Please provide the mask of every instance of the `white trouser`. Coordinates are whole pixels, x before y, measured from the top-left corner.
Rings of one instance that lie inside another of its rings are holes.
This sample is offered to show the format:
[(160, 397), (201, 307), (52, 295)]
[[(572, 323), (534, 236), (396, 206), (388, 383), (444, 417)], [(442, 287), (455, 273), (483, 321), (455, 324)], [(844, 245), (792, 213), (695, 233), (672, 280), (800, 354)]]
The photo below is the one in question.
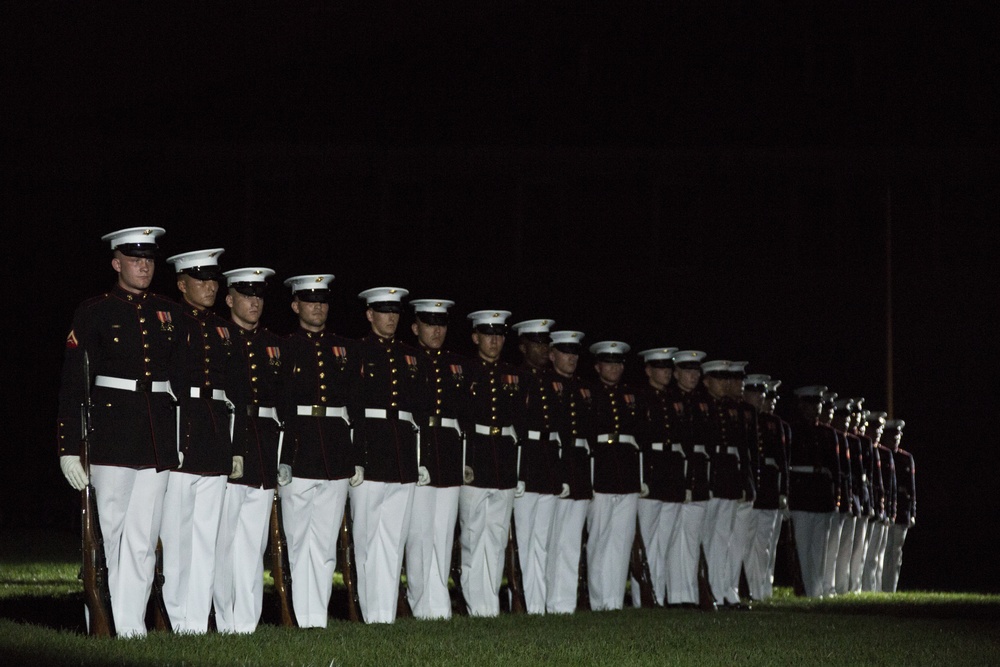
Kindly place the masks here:
[(279, 488), (284, 532), (286, 541), (291, 579), (292, 603), (298, 627), (326, 627), (334, 573), (336, 567), (338, 539), (348, 494), (348, 479), (326, 480), (294, 477), (289, 484)]
[(548, 555), (546, 567), (546, 613), (573, 613), (576, 609), (579, 580), (579, 569), (582, 547), (582, 535), (590, 500), (556, 499), (549, 538)]
[(160, 533), (163, 561), (163, 599), (174, 633), (207, 633), (215, 576), (215, 552), (227, 479), (224, 475), (204, 476), (170, 470), (164, 501), (164, 509)]
[(853, 551), (855, 531), (856, 517), (847, 513), (842, 520), (840, 542), (837, 557), (835, 576), (835, 590), (838, 595), (843, 595), (850, 592), (850, 568)]
[(733, 560), (741, 560), (741, 554), (733, 554), (731, 550), (738, 505), (740, 501), (729, 499), (712, 498), (708, 502), (703, 529), (703, 541), (708, 568), (709, 582), (717, 604), (721, 605), (725, 603), (735, 604), (739, 602), (738, 585), (738, 568), (736, 580), (733, 579)]
[(780, 528), (781, 514), (778, 509), (753, 509), (750, 518), (750, 538), (744, 561), (744, 567), (746, 574), (749, 593), (754, 600), (763, 600), (771, 597), (773, 592), (771, 563), (773, 562), (772, 553), (775, 542), (774, 537)]
[(729, 602), (739, 603), (739, 594), (740, 576), (752, 537), (753, 521), (753, 502), (738, 500), (736, 504), (733, 527), (733, 532), (730, 544), (730, 572), (729, 576), (733, 586), (736, 590), (736, 597)]
[(823, 593), (823, 576), (831, 519), (831, 513), (792, 511), (791, 517), (802, 580), (806, 596), (811, 597), (821, 597)]
[(623, 605), (630, 557), (636, 528), (638, 493), (622, 494), (595, 493), (589, 509), (587, 521), (588, 535), (587, 551), (588, 563), (588, 584), (592, 611), (621, 609)]
[(396, 616), (405, 540), (409, 529), (410, 515), (415, 483), (391, 483), (365, 480), (359, 486), (350, 488), (353, 536), (358, 585), (358, 598), (365, 623), (393, 623)]
[[(665, 502), (640, 498), (637, 504), (637, 513), (640, 531), (649, 569), (650, 579), (657, 604), (661, 606), (665, 604), (666, 574), (666, 548), (669, 538), (670, 527), (663, 520)], [(633, 608), (641, 607), (641, 595), (639, 583), (632, 575), (631, 580), (631, 592)]]
[(152, 468), (139, 470), (115, 466), (91, 465), (91, 476), (104, 544), (113, 619), (118, 637), (141, 636), (146, 635), (145, 614), (155, 572), (156, 546), (159, 534), (168, 475), (167, 471), (159, 472)]
[(881, 591), (883, 567), (883, 560), (888, 531), (888, 526), (877, 520), (870, 523), (868, 539), (868, 546), (866, 550), (864, 572), (862, 580), (862, 591), (877, 592)]
[(680, 504), (677, 525), (671, 534), (667, 555), (668, 577), (667, 587), (668, 603), (673, 604), (697, 604), (699, 600), (698, 569), (699, 565), (701, 540), (708, 500)]
[(782, 524), (786, 518), (784, 510), (778, 510), (778, 516), (776, 525), (772, 535), (769, 553), (770, 558), (768, 568), (769, 577), (768, 580), (768, 586), (771, 591), (767, 597), (771, 597), (773, 593), (774, 572), (775, 572), (778, 547), (781, 535), (782, 528)]
[(549, 536), (555, 505), (556, 495), (527, 492), (513, 501), (513, 511), (519, 558), (526, 609), (529, 614), (544, 614), (546, 609), (546, 573)]
[(431, 486), (417, 486), (414, 492), (409, 527), (405, 545), (405, 554), (407, 581), (407, 596), (414, 618), (440, 618), (447, 619), (451, 617), (451, 600), (448, 587), (459, 500), (459, 487), (438, 488)]
[(902, 561), (902, 550), (908, 530), (908, 526), (894, 523), (888, 527), (884, 560), (884, 567), (882, 579), (882, 592), (896, 593)]
[(854, 529), (854, 535), (849, 573), (849, 591), (856, 593), (861, 591), (862, 579), (864, 569), (865, 551), (867, 543), (867, 533), (869, 522), (867, 517), (858, 517), (855, 522)]
[(845, 520), (847, 515), (839, 512), (828, 513), (830, 529), (828, 535), (827, 548), (824, 561), (823, 580), (823, 596), (828, 597), (836, 596), (836, 574), (837, 558), (840, 548), (840, 540)]
[(470, 616), (499, 616), (499, 591), (503, 576), (505, 550), (509, 538), (514, 489), (492, 489), (464, 486), (460, 489), (459, 506), (460, 538), (462, 554), (461, 584)]
[(274, 490), (257, 488), (230, 483), (226, 487), (216, 550), (216, 575), (213, 595), (217, 630), (222, 633), (252, 633), (256, 628), (261, 616), (263, 596), (263, 557), (267, 544), (270, 514), (275, 497)]

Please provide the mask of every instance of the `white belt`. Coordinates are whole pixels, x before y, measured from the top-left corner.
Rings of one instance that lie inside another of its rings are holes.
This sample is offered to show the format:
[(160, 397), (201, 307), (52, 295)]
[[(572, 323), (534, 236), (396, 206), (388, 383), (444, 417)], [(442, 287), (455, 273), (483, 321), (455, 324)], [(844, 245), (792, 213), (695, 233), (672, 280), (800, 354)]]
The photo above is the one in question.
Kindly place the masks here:
[(618, 442), (629, 444), (638, 449), (638, 445), (635, 439), (632, 435), (626, 434), (605, 433), (597, 436), (597, 440), (607, 442), (609, 443)]
[(391, 411), (384, 409), (375, 409), (365, 408), (365, 418), (388, 419), (394, 416), (400, 420), (410, 422), (416, 429), (416, 425), (412, 413), (403, 410), (393, 411), (395, 415), (391, 414)]
[(676, 443), (672, 443), (671, 447), (671, 451), (674, 452), (678, 452), (683, 454), (684, 452), (683, 446), (679, 443), (674, 442)]
[(809, 466), (790, 466), (789, 469), (792, 472), (814, 474), (824, 474), (831, 475), (829, 469), (823, 467)]
[(457, 419), (444, 417), (430, 416), (427, 424), (421, 427), (436, 427), (449, 428), (453, 429), (457, 432), (462, 433)]
[(586, 450), (589, 455), (590, 451), (588, 440), (585, 438), (576, 438), (574, 441), (574, 446), (581, 448)]
[(735, 456), (739, 456), (739, 451), (737, 447), (732, 446), (728, 446), (725, 450), (726, 454)]
[(652, 451), (663, 451), (664, 449), (664, 443), (662, 442), (655, 442), (651, 443), (650, 447)]
[(778, 468), (777, 461), (773, 458), (768, 457), (764, 459), (764, 464), (767, 466)]
[(707, 454), (706, 449), (704, 445), (694, 445), (693, 448), (693, 452), (696, 453), (700, 453), (707, 456)]
[(516, 438), (515, 432), (513, 426), (493, 427), (477, 424), (475, 426), (475, 432), (480, 435), (499, 435)]
[(308, 405), (296, 405), (296, 415), (301, 416), (326, 417), (338, 417), (347, 422), (347, 410), (343, 407), (331, 407)]
[(99, 375), (95, 377), (95, 386), (136, 392), (137, 391), (149, 391), (155, 393), (168, 393), (173, 395), (169, 381), (159, 381), (143, 382), (107, 376)]
[(255, 416), (261, 418), (269, 418), (278, 421), (276, 409), (272, 407), (247, 406), (247, 412), (248, 416)]
[[(195, 399), (204, 398), (209, 398), (213, 400), (224, 401), (229, 402), (224, 391), (220, 389), (213, 389), (209, 390), (199, 387), (190, 387), (190, 397)], [(207, 395), (209, 391), (211, 395)]]
[[(543, 432), (539, 431), (532, 430), (528, 430), (527, 435), (528, 439), (541, 440)], [(549, 433), (548, 441), (554, 441), (561, 444), (561, 441), (558, 432), (553, 431)]]

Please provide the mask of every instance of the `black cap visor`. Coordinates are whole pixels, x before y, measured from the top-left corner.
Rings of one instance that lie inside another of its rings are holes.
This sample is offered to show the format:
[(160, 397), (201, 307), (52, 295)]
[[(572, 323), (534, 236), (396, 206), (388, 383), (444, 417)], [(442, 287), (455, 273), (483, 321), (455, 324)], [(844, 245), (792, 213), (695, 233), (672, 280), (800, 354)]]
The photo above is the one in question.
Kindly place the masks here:
[(266, 283), (262, 282), (238, 282), (230, 285), (230, 287), (239, 293), (248, 296), (263, 297), (266, 290)]
[(218, 266), (207, 266), (205, 267), (190, 267), (179, 272), (181, 274), (188, 275), (195, 279), (205, 281), (220, 281), (222, 277), (222, 274)]
[(387, 313), (402, 313), (402, 304), (398, 301), (383, 301), (381, 302), (373, 302), (368, 304), (368, 308), (376, 312)]
[(299, 301), (308, 302), (324, 303), (329, 302), (330, 290), (326, 289), (318, 289), (314, 290), (303, 290), (297, 291), (293, 294)]
[(158, 248), (157, 244), (135, 243), (129, 244), (120, 244), (113, 249), (124, 255), (132, 257), (151, 258), (155, 258)]
[(475, 325), (475, 331), (482, 334), (489, 335), (495, 335), (506, 336), (507, 328), (505, 324), (494, 324), (487, 323), (483, 324)]
[(447, 312), (419, 311), (415, 313), (416, 318), (421, 322), (428, 325), (437, 326), (447, 326), (449, 322), (449, 317)]

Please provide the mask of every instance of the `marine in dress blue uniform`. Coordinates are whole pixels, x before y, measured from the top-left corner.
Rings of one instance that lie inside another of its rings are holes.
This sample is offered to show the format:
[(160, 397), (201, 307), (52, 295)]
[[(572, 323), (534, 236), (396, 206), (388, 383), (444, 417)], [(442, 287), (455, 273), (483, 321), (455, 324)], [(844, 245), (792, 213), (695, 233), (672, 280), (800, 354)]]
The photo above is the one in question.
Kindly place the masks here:
[(886, 421), (885, 436), (888, 440), (895, 470), (896, 484), (896, 502), (894, 522), (889, 526), (882, 583), (883, 592), (896, 592), (902, 563), (902, 551), (908, 530), (916, 524), (915, 465), (913, 455), (901, 447), (902, 432), (905, 422), (899, 418)]
[(280, 374), (283, 339), (260, 325), (268, 279), (275, 271), (264, 267), (245, 267), (224, 272), (228, 290), (226, 300), (233, 325), (231, 338), (240, 366), (231, 383), (233, 394), (229, 396), (235, 407), (233, 436), (234, 470), (227, 483), (216, 550), (216, 582), (214, 590), (215, 619), (218, 630), (224, 633), (252, 633), (259, 623), (263, 600), (263, 557), (267, 544), (270, 514), (275, 498), (279, 453), (283, 423), (278, 404), (283, 393)]
[(160, 532), (163, 549), (163, 600), (174, 632), (203, 634), (208, 631), (215, 578), (215, 551), (227, 479), (233, 468), (233, 452), (230, 428), (233, 407), (226, 392), (233, 393), (229, 383), (240, 367), (231, 341), (232, 323), (213, 311), (222, 277), (219, 262), (223, 247), (182, 253), (166, 259), (175, 269), (183, 314), (178, 323), (178, 331), (187, 346), (188, 393), (179, 397), (180, 422), (179, 467), (170, 471), (164, 503), (165, 509)]
[[(57, 441), (61, 469), (73, 488), (81, 491), (90, 480), (94, 487), (107, 564), (112, 613), (118, 637), (146, 635), (145, 614), (155, 571), (155, 553), (169, 471), (179, 465), (174, 397), (186, 391), (186, 346), (178, 327), (183, 315), (176, 302), (147, 291), (154, 273), (157, 238), (165, 232), (159, 227), (132, 227), (104, 235), (101, 240), (109, 242), (113, 253), (111, 264), (118, 277), (110, 291), (82, 302), (74, 313), (72, 327), (67, 337), (58, 404)], [(81, 410), (89, 386), (91, 402), (90, 477), (81, 465)]]

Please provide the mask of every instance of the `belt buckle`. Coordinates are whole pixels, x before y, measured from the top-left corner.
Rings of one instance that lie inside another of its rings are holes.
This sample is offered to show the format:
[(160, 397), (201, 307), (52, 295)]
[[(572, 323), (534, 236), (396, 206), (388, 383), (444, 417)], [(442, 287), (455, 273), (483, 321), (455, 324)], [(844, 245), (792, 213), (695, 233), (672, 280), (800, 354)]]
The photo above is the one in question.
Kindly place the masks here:
[(248, 417), (254, 417), (258, 416), (258, 412), (256, 406), (250, 405), (246, 405), (246, 413)]
[(608, 444), (616, 444), (619, 440), (619, 434), (617, 433), (611, 433), (609, 434), (608, 435), (608, 441), (607, 439)]
[(490, 435), (495, 436), (501, 435), (502, 431), (501, 427), (493, 426), (491, 427), (490, 428)]
[(140, 392), (148, 393), (151, 389), (151, 382), (148, 380), (137, 380), (135, 384), (135, 391)]
[(440, 425), (440, 422), (439, 417), (435, 416), (430, 416), (428, 420), (428, 426), (431, 427), (436, 427)]
[(316, 417), (322, 417), (326, 416), (326, 408), (322, 406), (318, 406), (314, 405), (315, 406), (311, 406), (311, 416)]

